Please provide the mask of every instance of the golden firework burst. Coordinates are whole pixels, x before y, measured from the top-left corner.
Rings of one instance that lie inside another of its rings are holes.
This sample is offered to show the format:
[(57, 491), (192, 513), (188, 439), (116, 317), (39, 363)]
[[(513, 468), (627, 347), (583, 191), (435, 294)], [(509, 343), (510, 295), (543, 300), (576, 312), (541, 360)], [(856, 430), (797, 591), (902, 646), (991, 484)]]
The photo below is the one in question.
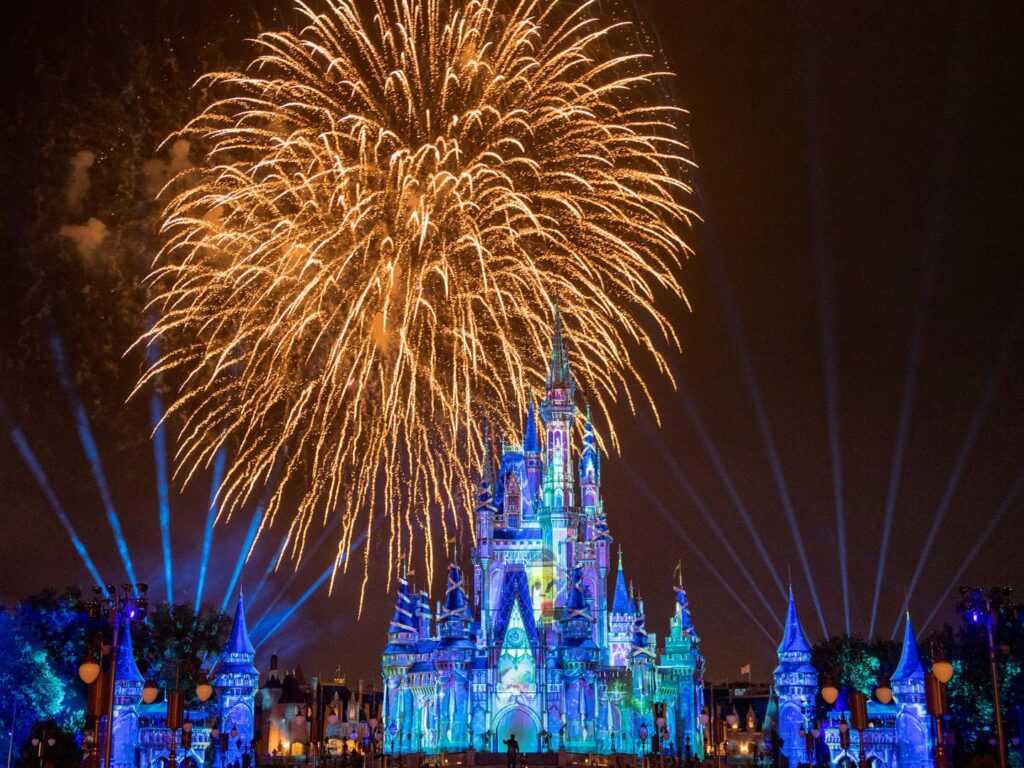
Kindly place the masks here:
[(668, 295), (686, 301), (678, 275), (688, 249), (679, 231), (689, 223), (686, 147), (677, 128), (680, 111), (667, 100), (649, 58), (621, 33), (629, 26), (601, 19), (594, 3), (574, 0), (330, 0), (323, 14), (299, 5), (309, 24), (299, 33), (265, 33), (258, 38), (259, 55), (245, 72), (215, 72), (204, 81), (219, 98), (177, 134), (205, 148), (204, 162), (181, 177), (164, 216), (168, 241), (151, 276), (160, 319), (142, 341), (161, 338), (164, 356), (139, 382), (171, 373), (182, 383), (170, 412), (182, 415), (177, 471), (185, 480), (228, 440), (234, 448), (221, 494), (224, 515), (238, 509), (281, 461), (281, 477), (266, 509), (264, 528), (287, 508), (293, 556), (299, 558), (312, 522), (340, 515), (339, 553), (347, 550), (358, 531), (386, 536), (393, 564), (421, 545), (427, 573), (433, 573), (434, 542), (471, 521), (473, 468), (479, 464), (484, 420), (510, 433), (531, 389), (541, 382), (556, 300), (573, 345), (573, 364), (613, 445), (617, 443), (607, 408), (617, 397), (651, 399), (633, 357), (647, 356), (667, 376), (661, 341), (678, 348), (678, 338), (654, 299)]

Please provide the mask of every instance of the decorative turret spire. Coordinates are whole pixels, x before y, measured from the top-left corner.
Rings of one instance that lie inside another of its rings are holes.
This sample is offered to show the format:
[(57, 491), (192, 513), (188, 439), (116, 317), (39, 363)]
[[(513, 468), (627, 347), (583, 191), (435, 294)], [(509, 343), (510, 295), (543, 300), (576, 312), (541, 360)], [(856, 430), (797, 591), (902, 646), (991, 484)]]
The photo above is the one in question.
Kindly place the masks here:
[(413, 634), (417, 633), (415, 610), (415, 598), (411, 595), (406, 578), (398, 577), (399, 587), (395, 612), (390, 624), (389, 635), (409, 633)]
[(534, 410), (534, 400), (532, 392), (528, 403), (528, 407), (526, 419), (524, 427), (523, 448), (524, 453), (540, 453), (540, 447)]
[(630, 659), (638, 661), (652, 660), (656, 656), (652, 648), (651, 650), (645, 623), (645, 617), (641, 614), (635, 620), (633, 626), (633, 633), (630, 654)]
[(685, 635), (693, 635), (693, 622), (685, 589), (681, 584), (674, 587), (676, 602), (676, 615), (679, 621), (680, 628)]
[(551, 355), (547, 383), (548, 389), (568, 387), (574, 387), (569, 360), (564, 344), (562, 321), (559, 304), (556, 298), (554, 310), (554, 323)]
[(583, 570), (582, 566), (576, 566), (573, 570), (563, 615), (561, 620), (564, 625), (564, 634), (566, 638), (579, 640), (589, 637), (594, 619), (590, 611), (587, 597), (584, 590), (583, 577)]
[(119, 687), (126, 683), (143, 683), (144, 679), (138, 668), (134, 655), (129, 621), (124, 621), (120, 628), (116, 669), (116, 679)]
[(465, 639), (468, 635), (468, 626), (472, 619), (467, 599), (463, 587), (463, 580), (461, 570), (455, 562), (451, 562), (449, 566), (445, 600), (438, 613), (438, 626), (440, 637), (452, 640)]
[(240, 591), (238, 598), (232, 625), (228, 640), (223, 652), (231, 654), (250, 654), (255, 655), (255, 649), (251, 642), (245, 618), (243, 597)]
[(898, 666), (889, 679), (894, 683), (912, 680), (923, 680), (925, 675), (923, 666), (920, 660), (915, 633), (912, 624), (909, 611), (906, 615), (906, 622), (901, 655)]
[(618, 567), (612, 605), (612, 612), (619, 614), (634, 613), (632, 603), (623, 573), (622, 550), (620, 545), (618, 556)]
[(790, 586), (787, 616), (782, 641), (778, 649), (779, 660), (787, 660), (785, 656), (796, 654), (810, 656), (811, 646), (799, 620), (792, 588)]

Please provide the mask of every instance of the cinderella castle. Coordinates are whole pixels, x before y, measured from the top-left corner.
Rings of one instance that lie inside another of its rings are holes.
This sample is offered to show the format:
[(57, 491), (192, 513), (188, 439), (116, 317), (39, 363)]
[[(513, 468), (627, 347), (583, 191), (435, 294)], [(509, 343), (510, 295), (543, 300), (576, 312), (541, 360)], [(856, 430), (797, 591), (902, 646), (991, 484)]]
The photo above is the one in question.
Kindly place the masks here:
[(660, 653), (656, 636), (647, 632), (643, 605), (627, 587), (620, 552), (616, 562), (601, 495), (600, 454), (588, 413), (581, 448), (574, 452), (571, 436), (577, 417), (574, 382), (559, 320), (556, 316), (545, 396), (539, 407), (540, 424), (530, 401), (521, 444), (504, 444), (497, 462), (488, 447), (481, 474), (472, 553), (472, 587), (467, 590), (462, 570), (453, 558), (448, 570), (446, 596), (434, 612), (427, 597), (402, 579), (382, 661), (385, 690), (385, 751), (399, 753), (475, 750), (505, 751), (505, 741), (514, 733), (522, 751), (561, 750), (598, 754), (667, 750), (699, 755), (704, 751), (701, 727), (703, 659), (682, 584), (675, 585), (675, 612)]

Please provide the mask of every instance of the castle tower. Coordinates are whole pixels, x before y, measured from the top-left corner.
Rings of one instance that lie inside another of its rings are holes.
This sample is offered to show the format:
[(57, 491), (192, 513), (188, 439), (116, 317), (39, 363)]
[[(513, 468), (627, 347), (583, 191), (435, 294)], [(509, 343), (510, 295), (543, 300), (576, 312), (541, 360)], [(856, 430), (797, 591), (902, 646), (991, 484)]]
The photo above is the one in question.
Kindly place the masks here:
[[(388, 630), (388, 642), (382, 658), (382, 668), (384, 680), (384, 720), (388, 723), (402, 722), (403, 716), (411, 716), (411, 694), (408, 687), (407, 673), (415, 655), (418, 635), (417, 616), (417, 598), (411, 593), (405, 576), (398, 578), (398, 592), (395, 611)], [(385, 730), (385, 738), (390, 742), (392, 736)], [(386, 747), (392, 746), (389, 742)]]
[(139, 739), (139, 706), (144, 680), (135, 661), (129, 621), (123, 620), (120, 626), (116, 666), (116, 680), (114, 690), (114, 700), (111, 763), (114, 768), (134, 768), (136, 763), (135, 748)]
[(901, 656), (896, 669), (890, 679), (898, 710), (895, 725), (895, 746), (899, 768), (925, 768), (933, 763), (932, 754), (933, 740), (926, 708), (925, 689), (925, 672), (919, 657), (916, 638), (909, 613), (907, 613)]
[(470, 691), (469, 668), (476, 648), (469, 638), (469, 627), (472, 617), (464, 590), (461, 569), (453, 561), (449, 566), (445, 599), (438, 620), (439, 641), (436, 664), (438, 673), (436, 710), (437, 714), (436, 747), (447, 750), (466, 749), (469, 745), (468, 727)]
[(600, 650), (593, 638), (594, 617), (590, 609), (584, 588), (584, 576), (582, 567), (577, 566), (573, 571), (566, 599), (565, 609), (560, 621), (562, 629), (559, 653), (563, 675), (564, 692), (563, 697), (566, 721), (565, 748), (581, 752), (591, 751), (596, 747), (597, 725), (597, 695), (595, 671), (600, 661)]
[(703, 708), (703, 659), (699, 650), (699, 638), (695, 631), (685, 590), (682, 585), (680, 573), (680, 583), (673, 588), (675, 592), (675, 612), (670, 621), (670, 630), (659, 665), (672, 683), (668, 688), (675, 690), (675, 695), (669, 703), (668, 717), (676, 743), (688, 754), (703, 756), (703, 730), (699, 723), (698, 717)]
[(563, 337), (561, 314), (556, 305), (551, 354), (546, 384), (546, 394), (540, 408), (545, 430), (545, 456), (542, 489), (543, 502), (541, 519), (545, 548), (549, 554), (544, 581), (556, 584), (554, 607), (556, 611), (563, 607), (566, 598), (578, 525), (574, 502), (574, 484), (571, 445), (571, 434), (575, 416), (575, 387)]
[(573, 478), (570, 443), (575, 414), (574, 396), (575, 386), (563, 337), (562, 321), (559, 310), (556, 306), (550, 362), (546, 384), (546, 395), (541, 404), (541, 414), (544, 422), (546, 442), (546, 470), (544, 480), (544, 501), (546, 506), (567, 508), (573, 505)]
[(629, 656), (632, 636), (631, 631), (635, 613), (623, 573), (622, 551), (620, 546), (618, 557), (618, 567), (611, 609), (609, 615), (608, 644), (608, 656), (607, 663), (612, 667), (622, 669), (626, 668)]
[(523, 511), (525, 519), (530, 519), (536, 514), (538, 501), (541, 492), (542, 476), (541, 448), (538, 436), (533, 397), (531, 393), (524, 429), (523, 444), (523, 453), (526, 466), (527, 485), (523, 490)]
[(237, 737), (231, 739), (224, 757), (225, 764), (232, 764), (237, 760), (241, 765), (243, 755), (252, 748), (254, 729), (254, 717), (255, 695), (258, 688), (259, 674), (254, 666), (255, 650), (251, 642), (245, 618), (243, 596), (239, 595), (228, 640), (213, 669), (213, 684), (216, 691), (222, 732), (229, 732), (237, 728)]
[(799, 735), (799, 730), (807, 725), (813, 717), (817, 684), (817, 672), (811, 664), (811, 645), (799, 621), (792, 589), (790, 587), (787, 615), (782, 641), (778, 649), (779, 663), (774, 675), (778, 706), (777, 731), (783, 742), (783, 751), (793, 766), (805, 761), (805, 745)]

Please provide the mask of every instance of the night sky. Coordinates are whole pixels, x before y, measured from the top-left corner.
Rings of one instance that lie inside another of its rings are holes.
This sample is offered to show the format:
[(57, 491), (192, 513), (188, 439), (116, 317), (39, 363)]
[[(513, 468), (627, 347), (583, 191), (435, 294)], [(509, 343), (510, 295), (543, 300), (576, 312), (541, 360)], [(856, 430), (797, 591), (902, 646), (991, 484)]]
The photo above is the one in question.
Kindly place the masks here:
[[(674, 359), (681, 389), (653, 381), (662, 425), (646, 414), (617, 416), (623, 455), (605, 457), (603, 490), (612, 534), (623, 547), (627, 573), (646, 599), (649, 630), (664, 634), (671, 608), (673, 571), (679, 559), (712, 679), (737, 678), (739, 666), (752, 661), (754, 679), (769, 679), (776, 639), (786, 604), (779, 585), (791, 578), (805, 627), (814, 638), (823, 633), (786, 508), (799, 530), (824, 622), (833, 634), (846, 630), (836, 488), (845, 517), (850, 631), (868, 634), (888, 498), (894, 513), (874, 632), (888, 638), (928, 545), (909, 603), (918, 626), (936, 611), (928, 630), (952, 619), (956, 583), (1019, 583), (1024, 495), (1013, 498), (1024, 478), (1024, 271), (1021, 185), (1023, 9), (1012, 4), (766, 3), (635, 0), (675, 73), (678, 100), (691, 111), (690, 136), (698, 170), (695, 206), (705, 220), (689, 236), (696, 250), (683, 275), (693, 311), (676, 316), (685, 351)], [(109, 581), (124, 576), (93, 471), (79, 439), (69, 392), (82, 403), (139, 578), (164, 595), (148, 392), (126, 401), (143, 362), (139, 352), (122, 354), (144, 325), (140, 281), (155, 250), (148, 190), (175, 160), (157, 145), (202, 99), (188, 85), (208, 67), (247, 61), (246, 36), (295, 20), (285, 3), (69, 2), (26, 8), (5, 23), (3, 148), (0, 152), (0, 350), (3, 433), (0, 437), (0, 601), (9, 602), (47, 586), (89, 585), (91, 579), (9, 433), (19, 428), (98, 568)], [(357, 619), (360, 567), (338, 580), (332, 597), (322, 588), (259, 649), (258, 666), (277, 648), (285, 666), (374, 678), (393, 602), (379, 561), (372, 570), (364, 613)], [(241, 579), (252, 599), (249, 625), (294, 603), (325, 569), (334, 551), (333, 535), (293, 574), (287, 563), (255, 593), (281, 534), (271, 533), (253, 553)], [(194, 601), (210, 479), (170, 493), (176, 601)], [(250, 519), (248, 511), (215, 530), (205, 600), (220, 604)], [(87, 190), (73, 190), (71, 161), (82, 150), (94, 153)], [(51, 338), (63, 340), (70, 387), (61, 384), (53, 358)], [(81, 250), (92, 217), (108, 230), (98, 248)]]

